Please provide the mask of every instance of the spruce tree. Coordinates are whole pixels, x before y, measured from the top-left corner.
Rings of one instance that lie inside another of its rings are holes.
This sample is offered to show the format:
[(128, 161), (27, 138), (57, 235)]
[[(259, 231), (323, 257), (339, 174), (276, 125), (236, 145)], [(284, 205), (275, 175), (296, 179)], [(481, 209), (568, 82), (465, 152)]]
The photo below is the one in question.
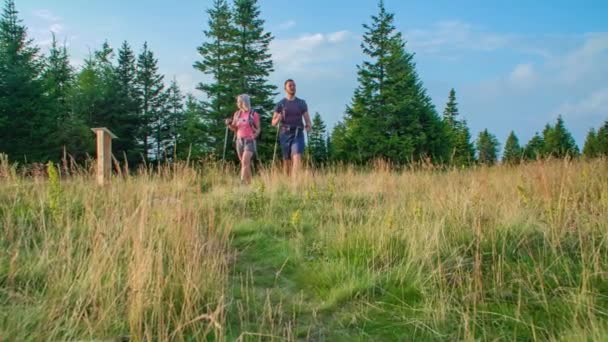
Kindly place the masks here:
[(42, 62), (38, 47), (34, 46), (32, 40), (27, 37), (27, 29), (18, 17), (18, 13), (13, 0), (6, 0), (0, 21), (0, 151), (8, 154), (12, 160), (43, 161), (50, 157), (47, 148), (44, 143), (50, 133), (48, 119), (44, 114), (46, 104), (43, 94), (43, 85), (41, 80)]
[(74, 83), (75, 76), (74, 71), (69, 62), (69, 57), (65, 46), (59, 48), (55, 35), (52, 33), (52, 41), (49, 53), (42, 76), (46, 96), (49, 98), (51, 103), (48, 105), (55, 107), (50, 111), (56, 114), (56, 119), (62, 121), (66, 119), (65, 115), (69, 112), (69, 96)]
[(207, 131), (207, 125), (205, 125), (202, 119), (202, 109), (199, 103), (192, 94), (188, 94), (186, 97), (183, 122), (179, 129), (177, 147), (177, 155), (179, 159), (185, 159), (189, 157), (191, 159), (202, 159), (209, 151), (209, 135)]
[(443, 119), (445, 123), (452, 127), (456, 126), (455, 125), (458, 120), (458, 114), (459, 114), (456, 101), (455, 90), (452, 88), (450, 91), (447, 104), (443, 114)]
[(326, 162), (328, 158), (326, 138), (327, 137), (326, 126), (322, 119), (320, 114), (318, 112), (313, 116), (312, 123), (312, 127), (311, 131), (308, 135), (308, 148), (310, 152), (310, 156), (313, 163), (316, 165), (322, 164)]
[(523, 156), (523, 150), (520, 146), (519, 141), (517, 137), (513, 131), (511, 131), (506, 141), (503, 153), (502, 159), (503, 163), (508, 164), (516, 164), (520, 163)]
[(536, 160), (544, 157), (545, 145), (543, 138), (537, 131), (534, 136), (529, 141), (524, 149), (524, 157), (528, 160)]
[(161, 160), (163, 155), (162, 144), (162, 140), (167, 129), (167, 124), (164, 118), (164, 108), (166, 100), (166, 95), (163, 82), (164, 76), (158, 73), (158, 62), (153, 53), (148, 47), (146, 42), (137, 60), (137, 73), (136, 82), (137, 92), (139, 97), (138, 102), (140, 106), (140, 122), (142, 122), (141, 129), (139, 133), (139, 139), (142, 144), (142, 149), (146, 157), (152, 155), (156, 161)]
[[(358, 79), (359, 85), (355, 91), (344, 121), (344, 136), (338, 139), (333, 138), (337, 155), (345, 155), (349, 161), (366, 162), (376, 158), (384, 158), (400, 164), (429, 157), (436, 161), (446, 160), (447, 152), (445, 145), (445, 130), (416, 72), (412, 54), (405, 51), (405, 44), (401, 35), (394, 27), (394, 15), (386, 11), (383, 1), (379, 1), (379, 14), (372, 16), (372, 24), (363, 26), (366, 31), (363, 37), (362, 50), (370, 58), (358, 66)], [(344, 151), (339, 150), (338, 140), (348, 141)]]
[(234, 0), (233, 22), (235, 33), (232, 44), (235, 60), (234, 68), (231, 72), (230, 83), (234, 84), (232, 88), (234, 97), (240, 94), (248, 94), (251, 99), (252, 106), (256, 107), (261, 117), (261, 127), (263, 132), (258, 147), (258, 157), (262, 160), (269, 160), (273, 151), (274, 140), (276, 135), (271, 133), (273, 129), (270, 123), (274, 106), (273, 99), (276, 94), (277, 86), (269, 84), (268, 77), (274, 71), (273, 64), (269, 50), (269, 45), (273, 39), (272, 34), (264, 31), (264, 21), (260, 17), (259, 5), (257, 0)]
[(134, 53), (127, 41), (123, 41), (122, 45), (118, 51), (118, 63), (116, 69), (117, 84), (118, 82), (116, 108), (117, 112), (120, 116), (120, 127), (115, 127), (114, 130), (118, 138), (113, 141), (113, 148), (120, 153), (126, 155), (127, 160), (132, 164), (138, 162), (143, 151), (138, 144), (137, 138), (138, 133), (142, 131), (142, 123), (139, 116), (139, 95), (136, 83), (137, 72), (136, 65), (136, 58)]
[[(73, 101), (74, 113), (81, 117), (88, 127), (106, 127), (119, 137), (112, 143), (113, 153), (117, 159), (121, 159), (126, 154), (131, 163), (136, 153), (132, 150), (133, 140), (132, 116), (125, 115), (122, 87), (118, 75), (117, 68), (114, 64), (114, 50), (106, 40), (102, 46), (86, 59), (83, 68), (77, 75)], [(93, 147), (90, 152), (94, 152)]]
[(360, 160), (363, 158), (358, 158), (352, 154), (352, 149), (349, 149), (349, 146), (352, 146), (352, 142), (349, 137), (347, 131), (346, 125), (342, 122), (338, 122), (334, 127), (331, 134), (331, 140), (328, 146), (328, 151), (330, 160), (335, 162), (340, 161), (351, 161)]
[(460, 120), (456, 99), (455, 90), (451, 88), (446, 106), (443, 115), (443, 122), (446, 129), (446, 133), (448, 138), (447, 142), (450, 148), (450, 162), (455, 165), (460, 166), (471, 165), (475, 160), (475, 148), (471, 140), (470, 132), (467, 125), (466, 120)]
[(184, 122), (184, 97), (175, 79), (174, 78), (166, 92), (166, 104), (164, 118), (167, 128), (166, 133), (163, 137), (163, 148), (171, 159), (176, 153), (179, 132)]
[(480, 132), (477, 140), (476, 145), (478, 157), (478, 161), (483, 164), (487, 165), (491, 165), (496, 164), (499, 145), (497, 138), (486, 129), (484, 131)]
[(575, 157), (579, 155), (579, 150), (570, 132), (566, 128), (564, 122), (560, 114), (557, 119), (556, 124), (553, 126), (547, 125), (543, 133), (543, 138), (545, 145), (545, 155), (560, 158), (567, 156)]
[(97, 127), (105, 124), (96, 113), (100, 106), (102, 88), (101, 80), (96, 65), (95, 59), (91, 56), (85, 59), (83, 67), (77, 75), (76, 78), (73, 100), (73, 107), (74, 112), (79, 114), (84, 119), (86, 124), (90, 127)]
[(69, 62), (69, 55), (65, 46), (59, 47), (53, 33), (51, 46), (42, 77), (47, 103), (45, 113), (50, 131), (46, 137), (49, 159), (58, 160), (63, 149), (78, 161), (82, 161), (92, 146), (91, 133), (81, 116), (73, 111), (73, 101), (75, 82), (75, 72)]
[(466, 120), (462, 119), (455, 128), (456, 135), (452, 145), (456, 147), (455, 148), (456, 153), (453, 157), (456, 164), (462, 166), (470, 165), (475, 163), (475, 148), (472, 139)]
[(91, 82), (85, 85), (87, 93), (87, 98), (85, 98), (84, 109), (89, 111), (89, 119), (88, 124), (92, 127), (106, 127), (114, 133), (121, 127), (120, 116), (117, 110), (119, 85), (116, 75), (116, 70), (113, 64), (114, 50), (106, 40), (102, 45), (100, 49), (96, 50), (85, 62), (85, 66), (82, 72), (85, 82)]
[(330, 134), (327, 134), (326, 142), (327, 160), (327, 161), (331, 161), (332, 160), (332, 156), (333, 144)]
[(210, 142), (210, 151), (217, 156), (221, 156), (224, 144), (224, 134), (225, 128), (224, 119), (230, 117), (236, 109), (236, 100), (232, 82), (235, 72), (235, 55), (234, 46), (236, 31), (233, 22), (231, 11), (226, 0), (214, 0), (211, 8), (207, 10), (209, 18), (208, 23), (208, 29), (204, 31), (205, 40), (197, 50), (201, 58), (193, 67), (212, 79), (208, 82), (202, 82), (196, 87), (206, 95), (207, 100), (202, 103), (203, 107), (202, 113), (204, 122), (208, 127)]
[(598, 156), (599, 154), (598, 137), (595, 130), (594, 128), (590, 129), (586, 137), (583, 150), (583, 156), (587, 158), (594, 158)]
[(597, 134), (597, 152), (599, 156), (608, 156), (608, 120), (598, 129)]
[(121, 90), (127, 98), (128, 101), (136, 104), (137, 96), (136, 78), (137, 74), (136, 59), (135, 55), (131, 47), (127, 41), (123, 41), (122, 45), (118, 51), (118, 56), (117, 75)]

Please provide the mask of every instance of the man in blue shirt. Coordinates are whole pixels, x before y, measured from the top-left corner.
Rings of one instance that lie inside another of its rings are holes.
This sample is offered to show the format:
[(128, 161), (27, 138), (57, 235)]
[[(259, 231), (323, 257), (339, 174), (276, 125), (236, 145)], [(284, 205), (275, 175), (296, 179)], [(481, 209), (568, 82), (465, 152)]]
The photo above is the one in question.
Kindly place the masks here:
[(283, 85), (287, 96), (277, 103), (272, 120), (272, 126), (279, 125), (279, 139), (281, 147), (283, 162), (283, 168), (286, 175), (291, 173), (294, 177), (300, 172), (305, 146), (304, 130), (310, 133), (311, 126), (311, 122), (306, 102), (302, 99), (296, 97), (296, 83), (291, 79), (287, 79)]

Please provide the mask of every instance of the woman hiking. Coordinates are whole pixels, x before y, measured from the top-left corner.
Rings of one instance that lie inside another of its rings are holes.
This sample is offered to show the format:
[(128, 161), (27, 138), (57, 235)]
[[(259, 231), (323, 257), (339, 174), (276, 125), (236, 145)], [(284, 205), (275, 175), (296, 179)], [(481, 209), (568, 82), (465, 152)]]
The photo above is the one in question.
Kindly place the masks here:
[(237, 104), (238, 110), (233, 114), (232, 118), (226, 120), (225, 122), (229, 129), (236, 133), (236, 151), (241, 164), (240, 177), (242, 185), (251, 183), (251, 161), (257, 150), (256, 139), (261, 131), (259, 114), (252, 109), (249, 95), (242, 94), (237, 97)]

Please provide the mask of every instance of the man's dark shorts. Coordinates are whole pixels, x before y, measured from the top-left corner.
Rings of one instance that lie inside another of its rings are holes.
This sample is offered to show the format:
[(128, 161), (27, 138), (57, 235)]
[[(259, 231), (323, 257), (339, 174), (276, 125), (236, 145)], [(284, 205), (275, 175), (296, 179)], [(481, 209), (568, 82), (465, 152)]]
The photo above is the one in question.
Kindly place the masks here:
[(291, 160), (291, 156), (294, 154), (298, 154), (303, 155), (305, 147), (305, 141), (303, 128), (299, 127), (293, 127), (281, 126), (279, 137), (282, 153), (283, 160)]

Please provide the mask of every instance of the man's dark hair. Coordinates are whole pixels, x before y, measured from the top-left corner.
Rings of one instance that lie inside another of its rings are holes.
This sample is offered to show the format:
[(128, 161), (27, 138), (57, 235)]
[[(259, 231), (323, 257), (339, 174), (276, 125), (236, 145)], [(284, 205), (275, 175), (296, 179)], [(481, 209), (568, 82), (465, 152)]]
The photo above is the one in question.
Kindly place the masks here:
[(287, 79), (284, 83), (284, 88), (287, 84), (287, 83), (291, 82), (295, 83), (296, 82), (292, 79)]

